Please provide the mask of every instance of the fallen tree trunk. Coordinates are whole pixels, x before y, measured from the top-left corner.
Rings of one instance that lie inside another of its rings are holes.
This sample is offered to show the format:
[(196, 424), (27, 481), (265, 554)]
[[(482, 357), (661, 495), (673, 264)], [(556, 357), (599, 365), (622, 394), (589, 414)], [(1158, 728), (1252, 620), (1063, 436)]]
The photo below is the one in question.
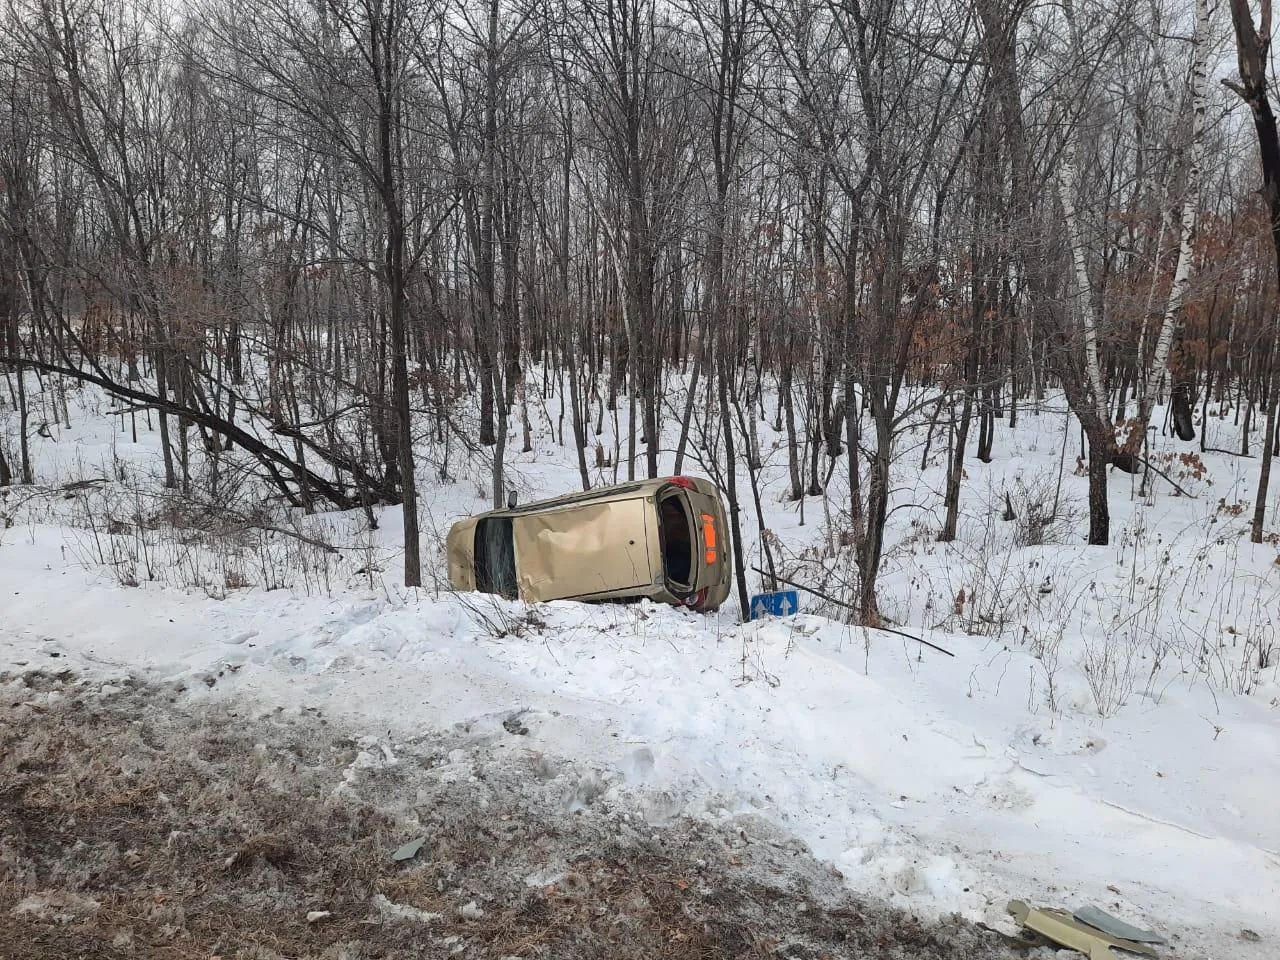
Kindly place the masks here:
[[(289, 484), (289, 477), (300, 486), (304, 485), (340, 510), (352, 509), (361, 505), (359, 497), (348, 493), (342, 485), (318, 474), (272, 447), (234, 423), (206, 409), (191, 406), (116, 382), (102, 372), (96, 373), (71, 366), (23, 358), (22, 363), (47, 373), (65, 376), (100, 387), (112, 396), (183, 417), (239, 445), (263, 465), (272, 483), (295, 505), (300, 505), (299, 499)], [(17, 358), (0, 356), (0, 363), (16, 362)], [(281, 430), (284, 435), (291, 436), (294, 432)]]

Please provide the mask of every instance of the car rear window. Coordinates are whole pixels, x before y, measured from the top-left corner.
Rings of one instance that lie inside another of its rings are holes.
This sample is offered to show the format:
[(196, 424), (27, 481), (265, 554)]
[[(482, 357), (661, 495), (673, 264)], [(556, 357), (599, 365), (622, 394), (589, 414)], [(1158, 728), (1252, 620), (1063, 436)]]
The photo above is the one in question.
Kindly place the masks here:
[(499, 516), (486, 518), (479, 521), (475, 531), (475, 544), (476, 588), (481, 592), (499, 594), (513, 600), (517, 595), (512, 518)]

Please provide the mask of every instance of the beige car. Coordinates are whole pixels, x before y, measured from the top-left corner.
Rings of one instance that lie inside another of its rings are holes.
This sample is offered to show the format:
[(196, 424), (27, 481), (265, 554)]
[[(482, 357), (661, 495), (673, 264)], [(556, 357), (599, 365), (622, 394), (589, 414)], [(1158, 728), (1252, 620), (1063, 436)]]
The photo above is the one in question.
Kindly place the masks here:
[(452, 525), (447, 541), (449, 576), (454, 589), (480, 591), (530, 601), (569, 599), (596, 601), (646, 598), (700, 610), (713, 610), (722, 604), (730, 592), (731, 568), (725, 512), (716, 487), (708, 479), (673, 477), (604, 487), (467, 518)]

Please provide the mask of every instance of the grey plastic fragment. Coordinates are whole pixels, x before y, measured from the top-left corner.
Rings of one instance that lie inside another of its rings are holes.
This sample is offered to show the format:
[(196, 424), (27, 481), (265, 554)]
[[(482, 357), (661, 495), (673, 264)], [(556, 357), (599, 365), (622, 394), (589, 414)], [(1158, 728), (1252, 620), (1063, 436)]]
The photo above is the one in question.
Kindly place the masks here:
[(1139, 928), (1109, 914), (1090, 904), (1076, 909), (1073, 914), (1074, 918), (1096, 929), (1115, 937), (1141, 943), (1163, 944), (1167, 941), (1158, 934)]
[(426, 837), (421, 837), (404, 844), (395, 851), (392, 855), (392, 860), (398, 862), (407, 860), (412, 858), (418, 853), (425, 843)]

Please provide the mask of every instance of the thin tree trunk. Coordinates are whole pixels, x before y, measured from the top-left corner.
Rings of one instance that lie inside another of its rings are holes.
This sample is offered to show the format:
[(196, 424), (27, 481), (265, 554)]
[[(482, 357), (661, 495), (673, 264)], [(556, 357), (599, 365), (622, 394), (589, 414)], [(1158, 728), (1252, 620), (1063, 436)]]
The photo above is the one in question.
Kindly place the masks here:
[(789, 359), (779, 388), (781, 404), (784, 415), (790, 486), (789, 499), (793, 501), (801, 500), (805, 493), (795, 421), (793, 388), (790, 361)]
[(1085, 259), (1085, 243), (1079, 223), (1076, 207), (1076, 175), (1074, 134), (1068, 134), (1060, 169), (1059, 191), (1072, 261), (1074, 282), (1071, 289), (1071, 299), (1074, 316), (1079, 324), (1083, 335), (1087, 389), (1094, 413), (1103, 424), (1110, 423), (1099, 359), (1096, 316), (1094, 310), (1092, 288)]
[(692, 420), (697, 397), (697, 390), (703, 363), (704, 347), (699, 343), (694, 360), (687, 388), (687, 392), (675, 454), (674, 472), (677, 476), (682, 472), (684, 459), (686, 455)]
[[(1209, 0), (1196, 0), (1196, 21), (1193, 39), (1191, 91), (1191, 123), (1186, 194), (1182, 208), (1179, 252), (1171, 288), (1150, 365), (1150, 374), (1145, 378), (1137, 418), (1125, 443), (1129, 452), (1136, 452), (1143, 442), (1156, 399), (1163, 394), (1167, 378), (1170, 353), (1179, 325), (1182, 304), (1191, 279), (1201, 187), (1203, 160), (1202, 132), (1207, 106), (1207, 75), (1208, 33), (1212, 8)], [(1143, 363), (1146, 359), (1139, 355), (1138, 362)]]
[[(1272, 30), (1271, 0), (1261, 0), (1261, 29), (1255, 28), (1248, 0), (1230, 0), (1234, 31), (1236, 36), (1240, 85), (1230, 84), (1251, 108), (1258, 144), (1264, 184), (1262, 192), (1267, 203), (1278, 278), (1280, 283), (1280, 137), (1268, 94), (1266, 73)], [(1266, 433), (1251, 531), (1251, 542), (1262, 543), (1276, 423), (1276, 389), (1268, 392)], [(1279, 314), (1273, 306), (1272, 314), (1271, 349), (1274, 350)], [(1274, 379), (1274, 371), (1269, 368), (1267, 380)]]
[(399, 150), (398, 50), (402, 16), (397, 0), (386, 0), (387, 6), (371, 25), (371, 57), (379, 99), (378, 136), (381, 196), (386, 230), (384, 264), (389, 299), (393, 405), (404, 536), (404, 578), (406, 587), (420, 587), (422, 580), (410, 389), (407, 368), (408, 337), (406, 321), (407, 291), (405, 258), (406, 238), (399, 185), (401, 178)]
[(734, 431), (730, 410), (728, 379), (731, 373), (726, 369), (728, 357), (724, 357), (717, 377), (721, 424), (726, 460), (726, 497), (728, 501), (729, 517), (739, 607), (741, 620), (749, 620), (750, 614), (746, 585), (745, 562), (741, 529), (739, 499), (736, 484), (737, 459), (733, 435)]
[(1107, 491), (1109, 458), (1112, 445), (1109, 437), (1105, 435), (1098, 435), (1096, 431), (1091, 431), (1087, 434), (1089, 449), (1088, 486), (1088, 501), (1090, 522), (1088, 544), (1093, 545), (1106, 545), (1109, 541), (1109, 504)]
[(569, 370), (571, 420), (576, 456), (583, 491), (589, 490), (591, 485), (586, 456), (586, 434), (585, 413), (580, 395), (576, 356), (571, 355), (566, 360)]

